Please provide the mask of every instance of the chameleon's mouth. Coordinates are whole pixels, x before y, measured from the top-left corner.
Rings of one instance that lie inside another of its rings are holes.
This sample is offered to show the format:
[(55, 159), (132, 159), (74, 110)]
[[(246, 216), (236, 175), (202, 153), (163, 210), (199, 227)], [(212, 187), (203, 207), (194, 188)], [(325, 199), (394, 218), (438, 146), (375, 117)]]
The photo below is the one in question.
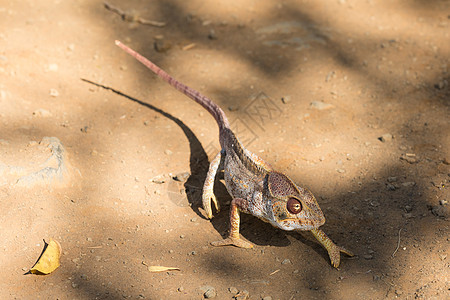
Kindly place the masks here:
[(316, 229), (324, 224), (322, 223), (316, 223), (310, 220), (306, 220), (300, 221), (299, 219), (289, 218), (291, 219), (286, 219), (278, 221), (276, 226), (284, 230), (291, 231), (307, 231), (315, 229)]

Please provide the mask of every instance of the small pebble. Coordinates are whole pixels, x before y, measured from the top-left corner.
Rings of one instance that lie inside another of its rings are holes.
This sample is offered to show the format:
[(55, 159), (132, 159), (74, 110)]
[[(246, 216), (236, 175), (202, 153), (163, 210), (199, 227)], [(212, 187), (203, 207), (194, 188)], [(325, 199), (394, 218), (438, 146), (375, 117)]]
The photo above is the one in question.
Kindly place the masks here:
[(76, 264), (78, 264), (80, 260), (80, 258), (75, 258), (71, 260), (73, 261), (72, 262)]
[(157, 52), (161, 53), (166, 52), (171, 48), (171, 43), (161, 39), (159, 39), (154, 42), (154, 48)]
[(184, 182), (189, 178), (190, 174), (189, 172), (181, 172), (183, 173), (179, 173), (174, 176), (173, 177), (173, 178), (175, 181)]
[(389, 183), (396, 182), (397, 182), (397, 177), (391, 176), (393, 177), (388, 177), (387, 180)]
[(378, 207), (380, 204), (380, 202), (376, 200), (372, 200), (371, 202), (370, 200), (370, 205), (374, 207)]
[(418, 161), (416, 157), (411, 155), (408, 155), (408, 153), (406, 154), (401, 156), (400, 159), (405, 161), (411, 164), (417, 163)]
[(411, 213), (406, 213), (402, 214), (402, 218), (403, 217), (407, 219), (413, 218), (413, 214)]
[(244, 300), (249, 299), (250, 296), (248, 291), (246, 290), (242, 290), (244, 291), (240, 291), (234, 298), (237, 300)]
[(379, 138), (380, 141), (384, 142), (388, 142), (392, 141), (393, 137), (390, 133), (385, 133), (387, 134), (384, 134), (380, 137)]
[(311, 101), (310, 107), (316, 109), (321, 110), (325, 110), (330, 109), (334, 107), (334, 105), (327, 103), (326, 103), (319, 101), (313, 101), (312, 103)]
[(158, 175), (149, 180), (153, 183), (159, 184), (163, 184), (165, 182), (164, 177), (164, 175)]
[(171, 150), (167, 149), (163, 152), (167, 155), (172, 155), (173, 153)]
[(445, 199), (440, 199), (439, 202), (439, 204), (443, 206), (448, 204), (448, 201)]
[(411, 187), (416, 185), (416, 183), (414, 182), (406, 182), (402, 183), (402, 186), (407, 187)]
[(392, 191), (396, 190), (396, 187), (392, 184), (389, 183), (386, 185), (387, 189)]
[(208, 39), (212, 40), (216, 40), (217, 38), (217, 34), (216, 34), (214, 29), (212, 29), (209, 31), (208, 38)]
[(291, 97), (289, 96), (285, 96), (281, 98), (282, 103), (285, 104), (289, 103), (291, 101)]
[(33, 112), (34, 117), (35, 116), (40, 117), (48, 117), (52, 116), (51, 112), (47, 110), (43, 109), (39, 109)]
[(284, 264), (289, 264), (292, 262), (288, 259), (284, 259), (281, 264), (286, 265)]
[(371, 254), (367, 254), (363, 255), (363, 258), (367, 260), (370, 260), (374, 258), (375, 257)]
[(439, 83), (435, 84), (435, 88), (441, 90), (445, 88), (448, 84), (446, 81), (440, 81)]
[(50, 93), (49, 91), (50, 96), (54, 97), (58, 97), (59, 96), (59, 92), (55, 89), (50, 89)]
[(431, 209), (432, 214), (436, 216), (437, 217), (446, 217), (447, 213), (446, 206), (442, 206), (443, 205), (439, 206), (433, 206)]
[(263, 300), (272, 300), (272, 297), (270, 296), (266, 296), (261, 299)]
[(199, 288), (203, 293), (204, 298), (207, 299), (211, 299), (216, 297), (217, 293), (215, 288), (211, 286), (203, 286)]

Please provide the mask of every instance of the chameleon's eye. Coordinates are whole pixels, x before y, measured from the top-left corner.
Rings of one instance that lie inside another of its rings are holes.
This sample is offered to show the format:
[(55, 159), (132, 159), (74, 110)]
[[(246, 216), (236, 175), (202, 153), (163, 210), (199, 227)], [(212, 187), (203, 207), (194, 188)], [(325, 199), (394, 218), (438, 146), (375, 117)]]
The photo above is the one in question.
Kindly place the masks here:
[(287, 210), (292, 214), (296, 214), (300, 213), (302, 209), (302, 205), (300, 201), (294, 198), (290, 198), (287, 203)]

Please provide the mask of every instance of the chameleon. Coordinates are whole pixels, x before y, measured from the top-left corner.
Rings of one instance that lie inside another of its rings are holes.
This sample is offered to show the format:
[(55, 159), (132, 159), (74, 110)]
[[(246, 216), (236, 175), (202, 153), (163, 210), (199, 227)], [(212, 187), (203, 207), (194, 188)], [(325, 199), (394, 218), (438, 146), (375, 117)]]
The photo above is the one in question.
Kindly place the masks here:
[(223, 169), (226, 188), (232, 199), (230, 206), (230, 228), (228, 237), (222, 240), (210, 243), (214, 246), (222, 246), (231, 245), (242, 248), (252, 248), (253, 244), (241, 237), (239, 230), (241, 212), (253, 215), (277, 228), (287, 231), (310, 231), (313, 235), (327, 251), (333, 267), (338, 268), (340, 264), (340, 252), (353, 257), (353, 253), (335, 244), (319, 227), (325, 223), (325, 218), (314, 195), (307, 189), (296, 184), (286, 175), (273, 169), (269, 164), (259, 157), (245, 148), (230, 128), (230, 124), (223, 110), (211, 100), (197, 91), (178, 81), (149, 60), (119, 41), (115, 41), (116, 45), (129, 54), (173, 87), (199, 104), (213, 116), (218, 125), (221, 150), (210, 163), (202, 191), (202, 204), (208, 219), (213, 218), (212, 207), (213, 202), (217, 213), (220, 209), (220, 205), (214, 193), (215, 177), (219, 170)]

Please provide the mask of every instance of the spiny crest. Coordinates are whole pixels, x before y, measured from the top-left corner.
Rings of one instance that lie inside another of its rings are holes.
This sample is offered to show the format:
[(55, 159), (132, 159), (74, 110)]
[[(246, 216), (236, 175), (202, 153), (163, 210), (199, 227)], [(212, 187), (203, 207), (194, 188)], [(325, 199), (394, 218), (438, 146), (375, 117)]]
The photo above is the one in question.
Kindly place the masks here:
[(230, 144), (235, 154), (238, 155), (240, 161), (244, 164), (246, 168), (250, 170), (253, 174), (265, 176), (267, 172), (263, 166), (259, 165), (253, 161), (251, 157), (248, 156), (245, 152), (245, 150), (238, 139), (235, 135), (230, 128), (224, 128), (223, 131), (223, 135), (227, 137), (222, 138), (225, 139), (229, 139), (228, 143)]

